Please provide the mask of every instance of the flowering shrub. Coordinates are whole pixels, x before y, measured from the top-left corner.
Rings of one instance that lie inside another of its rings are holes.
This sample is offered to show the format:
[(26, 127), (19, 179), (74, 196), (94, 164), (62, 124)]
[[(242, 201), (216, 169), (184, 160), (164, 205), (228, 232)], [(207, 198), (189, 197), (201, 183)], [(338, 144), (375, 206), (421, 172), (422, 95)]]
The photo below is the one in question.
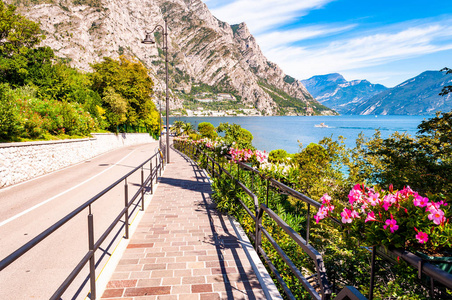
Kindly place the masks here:
[(334, 203), (328, 194), (324, 194), (321, 198), (322, 205), (314, 217), (317, 223), (328, 216), (337, 218), (344, 224), (344, 228), (357, 237), (367, 246), (380, 245), (388, 246), (389, 245), (432, 253), (442, 250), (450, 251), (452, 246), (452, 228), (449, 222), (451, 212), (444, 200), (433, 201), (434, 196), (430, 199), (420, 195), (409, 187), (395, 192), (391, 185), (388, 191), (382, 190), (378, 193), (375, 189), (356, 184), (348, 195), (349, 204), (347, 208), (340, 203)]
[(268, 155), (265, 151), (246, 149), (231, 148), (229, 152), (232, 158), (235, 162), (239, 161), (246, 162), (250, 162), (258, 165), (267, 161), (268, 157)]
[(224, 156), (229, 153), (229, 150), (230, 148), (228, 144), (226, 144), (226, 142), (222, 140), (214, 140), (206, 139), (205, 142), (205, 147), (213, 151), (218, 155), (220, 156)]

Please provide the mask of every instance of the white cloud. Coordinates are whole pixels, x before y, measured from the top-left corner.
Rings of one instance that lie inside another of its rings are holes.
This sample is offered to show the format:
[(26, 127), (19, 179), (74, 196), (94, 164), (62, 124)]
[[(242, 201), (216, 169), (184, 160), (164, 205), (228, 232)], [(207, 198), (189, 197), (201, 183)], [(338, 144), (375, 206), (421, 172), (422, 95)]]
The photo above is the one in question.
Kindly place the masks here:
[(304, 40), (327, 36), (329, 35), (347, 31), (354, 28), (357, 25), (348, 25), (344, 26), (336, 25), (324, 25), (322, 26), (310, 26), (293, 29), (289, 30), (281, 31), (272, 31), (256, 36), (257, 41), (259, 45), (262, 49), (269, 50), (281, 46), (287, 46), (293, 43), (298, 42)]
[[(359, 74), (358, 69), (375, 66), (394, 61), (419, 56), (444, 50), (452, 49), (452, 26), (445, 26), (437, 24), (433, 24), (409, 28), (393, 33), (380, 33), (342, 40), (337, 40), (325, 45), (318, 45), (310, 48), (306, 47), (288, 46), (282, 44), (272, 48), (262, 48), (268, 59), (279, 64), (286, 73), (300, 79), (308, 78), (314, 75), (325, 74), (335, 72), (344, 72), (354, 70), (354, 74)], [(437, 40), (443, 40), (446, 36), (450, 42), (443, 44), (436, 43)], [(362, 78), (369, 78), (362, 74)]]
[(227, 22), (231, 24), (246, 22), (252, 33), (257, 34), (282, 24), (286, 24), (301, 16), (306, 15), (310, 10), (317, 9), (334, 0), (280, 0), (276, 1), (272, 0), (236, 0), (234, 2), (215, 7), (218, 2), (212, 1), (206, 1), (207, 5), (212, 5), (212, 13), (219, 19)]

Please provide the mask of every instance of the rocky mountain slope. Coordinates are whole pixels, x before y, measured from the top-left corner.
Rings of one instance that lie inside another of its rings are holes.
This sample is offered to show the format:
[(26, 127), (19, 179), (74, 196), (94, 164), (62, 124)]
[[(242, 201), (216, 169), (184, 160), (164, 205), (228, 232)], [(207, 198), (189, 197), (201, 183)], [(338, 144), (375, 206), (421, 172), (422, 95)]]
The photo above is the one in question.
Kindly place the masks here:
[(367, 100), (358, 105), (349, 112), (354, 114), (369, 115), (398, 115), (424, 115), (433, 114), (437, 111), (448, 111), (452, 110), (452, 93), (445, 96), (439, 96), (443, 86), (452, 84), (452, 74), (447, 74), (437, 71), (426, 71), (415, 77), (410, 79)]
[(39, 21), (46, 38), (43, 43), (53, 48), (58, 56), (67, 58), (72, 66), (89, 71), (91, 63), (101, 61), (103, 57), (116, 57), (123, 55), (135, 57), (147, 66), (156, 83), (157, 97), (163, 98), (164, 86), (164, 57), (162, 49), (162, 33), (156, 32), (157, 46), (145, 45), (141, 43), (146, 31), (152, 30), (156, 24), (164, 24), (164, 19), (168, 21), (169, 35), (169, 65), (171, 97), (171, 109), (184, 108), (184, 102), (195, 102), (193, 90), (212, 93), (230, 93), (242, 107), (253, 107), (264, 114), (334, 114), (334, 112), (316, 101), (305, 88), (301, 82), (287, 75), (276, 65), (265, 58), (255, 40), (244, 23), (232, 26), (215, 18), (201, 0), (73, 0), (9, 0), (19, 7), (19, 11), (32, 20)]
[(387, 89), (385, 86), (378, 84), (373, 84), (366, 80), (358, 80), (348, 81), (341, 75), (337, 73), (314, 76), (306, 80), (302, 80), (301, 82), (314, 97), (322, 104), (333, 109), (342, 114), (347, 114), (356, 107), (356, 106), (377, 94), (381, 93)]

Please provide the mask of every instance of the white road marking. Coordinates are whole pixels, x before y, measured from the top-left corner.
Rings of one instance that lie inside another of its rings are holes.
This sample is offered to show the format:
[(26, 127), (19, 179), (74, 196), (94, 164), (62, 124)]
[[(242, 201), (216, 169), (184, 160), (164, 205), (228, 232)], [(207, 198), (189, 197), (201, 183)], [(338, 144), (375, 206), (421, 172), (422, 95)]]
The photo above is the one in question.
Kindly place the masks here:
[(69, 192), (75, 189), (88, 182), (106, 172), (120, 163), (128, 157), (134, 152), (139, 149), (137, 148), (124, 157), (119, 161), (108, 168), (97, 174), (86, 180), (67, 190), (62, 192), (57, 195), (50, 198), (26, 210), (0, 223), (0, 227), (1, 227), (14, 220), (24, 215), (45, 204)]

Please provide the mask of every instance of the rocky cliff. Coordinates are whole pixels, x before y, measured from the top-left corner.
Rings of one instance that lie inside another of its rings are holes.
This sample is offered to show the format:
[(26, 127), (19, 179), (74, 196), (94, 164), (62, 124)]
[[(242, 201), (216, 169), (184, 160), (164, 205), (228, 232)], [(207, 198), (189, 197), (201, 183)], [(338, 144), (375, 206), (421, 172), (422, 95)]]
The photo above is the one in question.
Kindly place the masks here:
[(164, 60), (161, 31), (156, 33), (157, 47), (140, 43), (146, 32), (152, 30), (156, 24), (164, 24), (167, 19), (169, 31), (169, 65), (171, 97), (171, 108), (182, 108), (185, 102), (193, 100), (192, 93), (193, 87), (201, 86), (211, 92), (232, 94), (240, 105), (255, 108), (267, 115), (282, 114), (331, 114), (335, 112), (318, 103), (304, 87), (302, 83), (287, 75), (276, 65), (265, 58), (255, 40), (244, 23), (232, 26), (215, 18), (201, 0), (74, 0), (11, 0), (27, 18), (40, 22), (46, 37), (44, 44), (53, 48), (58, 56), (68, 59), (72, 66), (89, 71), (91, 63), (101, 61), (103, 57), (117, 57), (122, 54), (135, 57), (147, 66), (156, 83), (157, 96), (161, 96), (164, 89)]

